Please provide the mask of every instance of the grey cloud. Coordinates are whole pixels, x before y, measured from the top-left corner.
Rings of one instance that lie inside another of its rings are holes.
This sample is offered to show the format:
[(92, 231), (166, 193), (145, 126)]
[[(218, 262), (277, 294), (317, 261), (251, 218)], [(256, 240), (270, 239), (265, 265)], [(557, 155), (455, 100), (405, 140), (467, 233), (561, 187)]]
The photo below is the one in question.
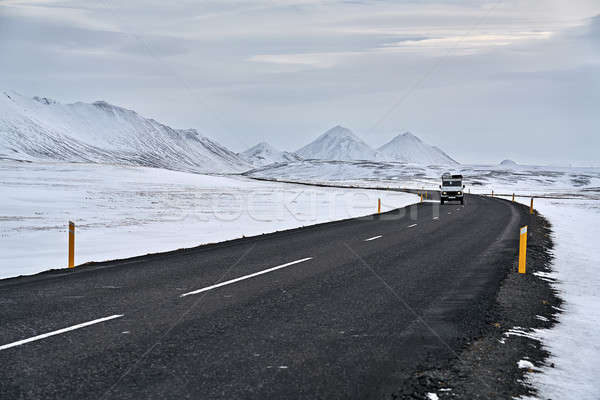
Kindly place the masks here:
[[(264, 139), (283, 149), (296, 149), (335, 123), (341, 123), (354, 129), (373, 145), (384, 143), (400, 130), (410, 130), (463, 161), (485, 161), (512, 158), (525, 162), (589, 160), (598, 156), (590, 150), (600, 147), (597, 133), (600, 122), (593, 105), (599, 104), (599, 16), (585, 14), (563, 17), (520, 0), (512, 0), (489, 13), (482, 3), (473, 1), (439, 1), (435, 3), (416, 1), (273, 1), (145, 2), (84, 2), (38, 3), (55, 9), (52, 15), (5, 12), (0, 4), (0, 87), (69, 101), (105, 99), (174, 126), (198, 128), (237, 151)], [(550, 38), (514, 40), (508, 44), (480, 46), (470, 52), (455, 51), (463, 39), (426, 48), (427, 40), (506, 34), (551, 30)], [(292, 56), (321, 53), (329, 62), (324, 65), (300, 65), (248, 61), (258, 55)], [(61, 7), (70, 13), (68, 18), (61, 18)], [(413, 48), (405, 49), (408, 42), (419, 42)], [(567, 25), (580, 18), (579, 27)], [(395, 104), (391, 114), (376, 125)], [(399, 49), (386, 49), (392, 42)]]

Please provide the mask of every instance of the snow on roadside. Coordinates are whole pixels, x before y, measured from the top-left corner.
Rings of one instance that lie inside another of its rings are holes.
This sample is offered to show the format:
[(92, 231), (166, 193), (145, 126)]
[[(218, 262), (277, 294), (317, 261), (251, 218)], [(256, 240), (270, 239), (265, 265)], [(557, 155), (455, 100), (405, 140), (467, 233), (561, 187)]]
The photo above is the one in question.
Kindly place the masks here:
[(76, 263), (122, 258), (194, 246), (336, 220), (372, 214), (377, 210), (377, 198), (382, 198), (382, 212), (417, 202), (417, 196), (404, 193), (349, 189), (324, 188), (257, 181), (237, 176), (202, 175), (151, 168), (69, 163), (25, 163), (1, 161), (0, 169), (0, 278), (37, 273), (46, 269), (66, 267), (67, 257), (67, 222), (72, 219), (76, 224)]
[(531, 373), (527, 375), (529, 381), (539, 392), (539, 399), (598, 399), (600, 376), (600, 340), (598, 340), (598, 328), (600, 324), (600, 251), (598, 247), (598, 239), (600, 235), (600, 202), (592, 200), (563, 200), (535, 199), (535, 208), (551, 222), (555, 247), (552, 278), (557, 280), (556, 287), (564, 301), (564, 312), (559, 315), (559, 323), (550, 330), (536, 330), (535, 335), (551, 353), (548, 365), (554, 364), (554, 367), (542, 366), (537, 367), (543, 373)]

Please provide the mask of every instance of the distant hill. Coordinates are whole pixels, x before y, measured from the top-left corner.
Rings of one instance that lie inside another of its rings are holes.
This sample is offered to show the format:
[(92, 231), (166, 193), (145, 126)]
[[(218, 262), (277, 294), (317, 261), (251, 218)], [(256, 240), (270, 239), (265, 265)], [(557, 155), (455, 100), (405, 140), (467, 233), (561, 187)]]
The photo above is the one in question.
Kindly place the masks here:
[(425, 164), (429, 165), (438, 164), (442, 165), (451, 164), (458, 164), (455, 160), (450, 157), (444, 152), (438, 148), (427, 144), (410, 132), (406, 132), (398, 135), (388, 143), (380, 147), (377, 151), (376, 158), (383, 161), (399, 161), (408, 163)]
[(400, 134), (386, 144), (375, 150), (370, 147), (350, 130), (341, 126), (336, 126), (323, 134), (309, 144), (300, 149), (296, 153), (306, 159), (313, 159), (343, 161), (363, 160), (376, 161), (392, 161), (430, 165), (435, 164), (439, 165), (458, 164), (457, 162), (437, 147), (426, 144), (413, 134), (408, 132)]
[(372, 149), (352, 132), (348, 129), (338, 125), (327, 131), (309, 144), (296, 151), (298, 155), (306, 159), (339, 160), (375, 160), (375, 151)]
[(151, 119), (145, 118), (133, 111), (104, 102), (63, 104), (50, 99), (37, 97), (31, 98), (12, 92), (2, 92), (0, 96), (0, 158), (31, 160), (54, 160), (78, 162), (108, 163), (154, 167), (192, 172), (221, 173), (234, 173), (251, 169), (250, 165), (228, 149), (193, 129), (175, 129)]
[(259, 167), (275, 163), (290, 162), (303, 160), (298, 154), (285, 151), (280, 151), (269, 144), (265, 142), (261, 142), (238, 155), (247, 162), (255, 166)]

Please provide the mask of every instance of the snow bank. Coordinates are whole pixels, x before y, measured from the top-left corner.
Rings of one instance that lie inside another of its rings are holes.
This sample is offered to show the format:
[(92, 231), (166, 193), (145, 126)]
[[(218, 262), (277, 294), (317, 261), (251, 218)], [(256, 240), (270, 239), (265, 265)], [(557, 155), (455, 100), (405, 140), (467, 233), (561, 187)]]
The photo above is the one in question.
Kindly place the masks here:
[(592, 200), (557, 200), (535, 199), (535, 208), (552, 222), (555, 243), (553, 273), (551, 277), (557, 279), (557, 288), (565, 302), (563, 307), (565, 312), (559, 315), (559, 324), (552, 329), (536, 331), (536, 335), (553, 356), (547, 361), (549, 365), (553, 363), (555, 367), (541, 367), (542, 373), (528, 374), (529, 381), (539, 390), (539, 398), (546, 399), (598, 399), (600, 376), (600, 342), (598, 334), (600, 323), (600, 251), (598, 247), (598, 239), (600, 235), (600, 202)]
[(76, 224), (76, 263), (121, 258), (182, 248), (330, 221), (371, 214), (376, 211), (378, 196), (383, 200), (383, 211), (417, 202), (416, 196), (403, 193), (324, 188), (255, 181), (244, 177), (211, 176), (149, 168), (67, 163), (24, 163), (5, 161), (0, 163), (0, 235), (2, 247), (0, 254), (0, 278), (36, 273), (47, 269), (65, 267), (67, 259), (67, 222), (72, 219)]

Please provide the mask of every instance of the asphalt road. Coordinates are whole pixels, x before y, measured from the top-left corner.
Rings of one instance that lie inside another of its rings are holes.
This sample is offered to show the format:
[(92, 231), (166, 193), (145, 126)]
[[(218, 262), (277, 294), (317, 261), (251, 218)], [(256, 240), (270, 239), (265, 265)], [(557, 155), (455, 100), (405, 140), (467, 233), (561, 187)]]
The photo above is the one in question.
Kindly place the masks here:
[[(516, 257), (518, 226), (528, 217), (504, 200), (468, 196), (465, 205), (425, 203), (373, 217), (343, 221), (218, 244), (0, 281), (0, 399), (139, 399), (172, 398), (181, 399), (382, 398), (395, 390), (402, 379), (420, 368), (430, 368), (455, 356), (458, 349), (480, 332), (500, 283)], [(245, 279), (211, 288), (216, 284), (239, 278)]]

